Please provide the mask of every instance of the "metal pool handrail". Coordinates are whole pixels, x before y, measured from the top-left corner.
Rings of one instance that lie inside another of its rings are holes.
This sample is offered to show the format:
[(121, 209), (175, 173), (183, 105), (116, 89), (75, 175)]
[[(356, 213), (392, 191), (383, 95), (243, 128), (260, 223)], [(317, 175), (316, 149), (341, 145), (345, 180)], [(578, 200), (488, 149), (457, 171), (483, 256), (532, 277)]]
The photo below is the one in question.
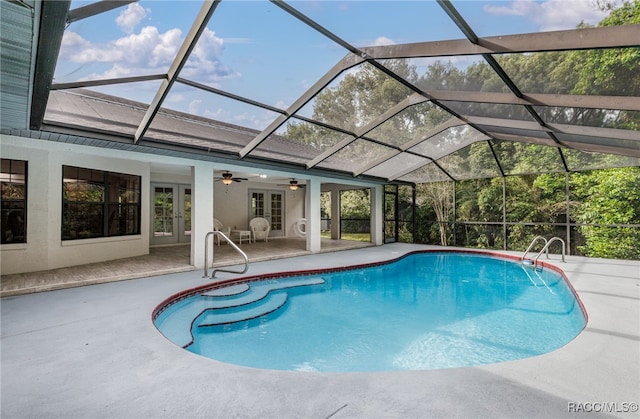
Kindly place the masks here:
[[(212, 231), (207, 233), (205, 237), (204, 274), (203, 278), (215, 278), (216, 272), (224, 272), (242, 274), (247, 272), (249, 266), (249, 262), (248, 257), (230, 238), (220, 231)], [(214, 269), (210, 277), (208, 275), (208, 253), (209, 237), (213, 235), (217, 235), (223, 238), (230, 245), (237, 251), (241, 254), (244, 259), (245, 268), (241, 271), (220, 268), (218, 269)]]
[(548, 259), (548, 249), (551, 244), (555, 241), (560, 241), (562, 244), (562, 262), (565, 262), (565, 248), (566, 246), (564, 240), (558, 237), (553, 237), (546, 243), (544, 247), (536, 256), (534, 260), (534, 266), (537, 266), (537, 261), (541, 254), (545, 251), (546, 251), (547, 257)]
[[(520, 259), (522, 264), (523, 263), (524, 263), (526, 259), (526, 255), (530, 252), (533, 247), (539, 240), (543, 240), (545, 244), (543, 248), (544, 249), (546, 249), (548, 244), (547, 239), (542, 236), (536, 236), (532, 241), (529, 246), (521, 257)], [(547, 258), (548, 256), (548, 248), (547, 250)]]
[[(549, 251), (548, 249), (551, 244), (556, 241), (560, 241), (562, 244), (562, 262), (565, 262), (565, 250), (566, 246), (564, 240), (558, 237), (554, 237), (547, 241), (547, 239), (541, 236), (536, 236), (533, 240), (530, 245), (520, 259), (522, 265), (531, 265), (535, 270), (537, 267), (538, 258), (545, 252), (548, 260), (549, 256)], [(542, 249), (537, 254), (534, 259), (526, 259), (527, 253), (532, 249), (536, 242), (540, 239), (544, 241), (544, 245)]]

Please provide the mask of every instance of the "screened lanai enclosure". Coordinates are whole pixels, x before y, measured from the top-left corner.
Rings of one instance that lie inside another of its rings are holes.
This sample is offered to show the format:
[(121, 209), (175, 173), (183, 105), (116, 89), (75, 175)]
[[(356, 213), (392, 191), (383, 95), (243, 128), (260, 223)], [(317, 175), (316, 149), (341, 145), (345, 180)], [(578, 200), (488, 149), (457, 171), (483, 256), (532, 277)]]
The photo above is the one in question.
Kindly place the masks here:
[[(50, 140), (141, 152), (285, 168), (293, 172), (363, 180), (385, 185), (385, 237), (389, 240), (522, 251), (536, 235), (557, 236), (568, 242), (571, 254), (640, 259), (640, 2), (636, 1), (273, 1), (142, 1), (49, 1), (42, 3), (41, 36), (37, 51), (28, 125), (20, 134)], [(16, 38), (2, 53), (18, 60), (29, 58), (20, 45), (21, 20), (34, 11), (29, 1), (3, 2), (3, 36)], [(3, 60), (3, 85), (22, 86), (25, 82), (19, 73), (12, 73)], [(11, 92), (5, 89), (3, 96), (3, 120)]]

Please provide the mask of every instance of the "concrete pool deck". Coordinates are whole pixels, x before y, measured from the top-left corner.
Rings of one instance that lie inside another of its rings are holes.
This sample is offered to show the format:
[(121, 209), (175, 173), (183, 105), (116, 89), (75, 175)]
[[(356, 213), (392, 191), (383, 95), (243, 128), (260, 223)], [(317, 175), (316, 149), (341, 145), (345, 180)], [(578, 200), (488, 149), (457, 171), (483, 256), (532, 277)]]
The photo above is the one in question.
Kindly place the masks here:
[[(152, 310), (169, 295), (210, 282), (195, 271), (1, 298), (1, 418), (50, 418), (289, 418), (562, 417), (589, 416), (636, 417), (640, 393), (640, 262), (568, 256), (565, 264), (552, 254), (550, 262), (563, 270), (580, 296), (590, 317), (586, 329), (575, 339), (552, 353), (522, 360), (475, 367), (436, 370), (369, 373), (321, 373), (260, 370), (226, 364), (189, 353), (166, 340), (151, 323)], [(395, 258), (409, 251), (436, 247), (395, 243), (382, 246), (253, 263), (246, 275), (359, 264)], [(219, 280), (238, 276), (219, 273)]]

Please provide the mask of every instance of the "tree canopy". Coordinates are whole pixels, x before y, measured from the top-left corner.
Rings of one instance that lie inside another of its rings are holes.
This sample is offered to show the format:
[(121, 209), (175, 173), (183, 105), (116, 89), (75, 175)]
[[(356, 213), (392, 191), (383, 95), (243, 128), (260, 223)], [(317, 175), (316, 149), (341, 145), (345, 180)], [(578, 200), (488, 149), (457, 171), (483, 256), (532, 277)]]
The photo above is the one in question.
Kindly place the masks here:
[[(629, 166), (629, 159), (624, 156), (581, 152), (563, 147), (528, 143), (515, 137), (513, 141), (474, 137), (460, 129), (450, 129), (423, 147), (431, 147), (426, 154), (436, 156), (438, 165), (456, 180), (454, 217), (454, 188), (437, 183), (418, 185), (418, 224), (435, 226), (416, 233), (416, 240), (449, 245), (455, 235), (471, 246), (521, 248), (536, 234), (558, 234), (558, 226), (571, 220), (574, 234), (581, 240), (574, 250), (592, 256), (640, 258), (640, 197), (640, 168)], [(571, 95), (640, 96), (640, 48), (495, 55), (496, 61), (523, 92)], [(312, 119), (352, 132), (362, 127), (411, 95), (413, 91), (367, 62), (346, 73), (344, 77), (315, 97)], [(377, 142), (357, 141), (333, 157), (335, 164), (349, 171), (366, 167), (389, 151), (382, 143), (398, 147), (411, 142), (452, 117), (449, 113), (429, 102), (424, 102), (409, 107), (369, 133)], [(395, 59), (380, 62), (385, 67), (409, 80), (423, 91), (448, 90), (480, 92), (508, 92), (509, 88), (486, 61), (482, 60), (463, 66), (447, 61), (435, 61), (420, 69), (409, 60)], [(566, 107), (535, 106), (534, 110), (544, 121), (640, 131), (640, 112), (619, 110)], [(460, 114), (515, 120), (532, 121), (531, 112), (523, 106), (469, 102), (447, 102), (442, 105)], [(338, 135), (329, 135), (324, 127), (306, 122), (289, 125), (286, 137), (323, 151), (342, 140)], [(640, 0), (633, 0), (612, 9), (599, 26), (640, 24)], [(506, 238), (494, 224), (488, 227), (465, 226), (464, 231), (453, 231), (451, 222), (511, 223)], [(358, 201), (344, 204), (350, 213), (358, 213)], [(590, 171), (578, 174), (573, 171), (618, 166), (615, 170)], [(518, 223), (545, 224), (534, 228), (526, 228)], [(446, 146), (453, 146), (453, 153), (440, 155)], [(572, 194), (571, 199), (566, 198), (567, 180)]]

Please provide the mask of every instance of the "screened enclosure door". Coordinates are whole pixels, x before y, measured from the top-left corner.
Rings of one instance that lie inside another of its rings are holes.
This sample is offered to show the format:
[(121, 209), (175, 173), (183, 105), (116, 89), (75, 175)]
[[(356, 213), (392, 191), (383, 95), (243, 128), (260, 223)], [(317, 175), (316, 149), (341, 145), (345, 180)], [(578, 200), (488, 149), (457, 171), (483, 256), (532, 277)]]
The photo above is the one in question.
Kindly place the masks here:
[(152, 206), (153, 210), (152, 219), (152, 230), (151, 245), (187, 243), (190, 241), (191, 231), (191, 187), (188, 185), (166, 184), (152, 184)]
[(261, 217), (265, 218), (269, 221), (271, 228), (269, 236), (274, 237), (284, 236), (284, 227), (285, 223), (284, 216), (284, 193), (283, 191), (249, 190), (249, 197), (250, 204), (249, 213), (249, 220), (255, 217)]

